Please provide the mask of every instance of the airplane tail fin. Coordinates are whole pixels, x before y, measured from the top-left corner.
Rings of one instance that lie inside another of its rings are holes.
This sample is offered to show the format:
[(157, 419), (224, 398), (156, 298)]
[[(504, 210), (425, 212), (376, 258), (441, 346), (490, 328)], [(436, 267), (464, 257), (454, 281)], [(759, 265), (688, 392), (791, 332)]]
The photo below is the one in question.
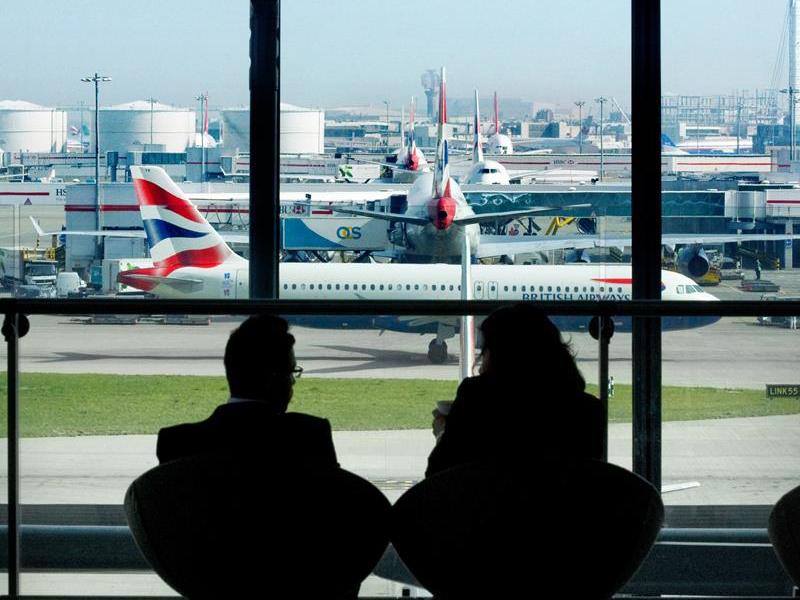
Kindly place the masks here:
[(476, 88), (475, 93), (475, 104), (474, 108), (475, 112), (474, 119), (474, 135), (473, 158), (473, 163), (476, 164), (484, 161), (481, 143), (480, 117), (478, 90)]
[(162, 168), (153, 166), (131, 166), (135, 191), (151, 256), (155, 267), (166, 267), (175, 268), (191, 266), (209, 268), (230, 261), (242, 260), (236, 255)]
[(415, 146), (415, 134), (414, 130), (415, 124), (415, 97), (412, 96), (411, 101), (410, 113), (409, 124), (409, 145), (412, 151)]
[(677, 147), (668, 135), (667, 135), (663, 133), (661, 135), (661, 142), (662, 146), (671, 148), (675, 148)]
[(441, 74), (438, 119), (436, 164), (434, 173), (433, 190), (433, 195), (437, 197), (441, 196), (444, 190), (449, 177), (449, 161), (447, 140), (444, 137), (444, 126), (447, 122), (447, 111), (446, 88), (445, 68), (441, 67)]
[(401, 146), (401, 155), (405, 155), (406, 151), (406, 142), (405, 123), (404, 106), (401, 106), (400, 134)]

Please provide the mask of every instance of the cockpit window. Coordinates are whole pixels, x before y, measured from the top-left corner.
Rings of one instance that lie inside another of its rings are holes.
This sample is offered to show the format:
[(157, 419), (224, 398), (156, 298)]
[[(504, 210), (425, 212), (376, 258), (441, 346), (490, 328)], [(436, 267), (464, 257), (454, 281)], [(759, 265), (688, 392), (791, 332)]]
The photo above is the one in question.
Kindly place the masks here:
[(683, 294), (684, 292), (684, 286), (682, 285), (677, 285), (676, 288), (677, 293), (679, 294)]

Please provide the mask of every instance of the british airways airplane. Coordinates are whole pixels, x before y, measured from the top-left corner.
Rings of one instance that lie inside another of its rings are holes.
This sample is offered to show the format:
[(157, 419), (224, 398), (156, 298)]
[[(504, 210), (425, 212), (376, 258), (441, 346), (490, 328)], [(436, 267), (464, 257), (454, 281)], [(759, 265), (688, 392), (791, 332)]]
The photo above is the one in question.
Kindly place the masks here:
[[(118, 282), (165, 298), (249, 298), (249, 263), (230, 249), (162, 168), (132, 165), (134, 184), (153, 265), (120, 272)], [(443, 264), (313, 263), (281, 263), (279, 298), (319, 300), (454, 300), (462, 298), (460, 266)], [(631, 300), (631, 266), (616, 264), (571, 264), (567, 265), (475, 265), (471, 267), (472, 289), (468, 291), (473, 299), (524, 301)], [(428, 357), (432, 362), (440, 363), (447, 359), (447, 340), (458, 331), (458, 318), (438, 317), (315, 315), (288, 319), (294, 324), (312, 327), (391, 330), (437, 335), (429, 344)], [(717, 300), (686, 277), (672, 271), (662, 271), (662, 298), (666, 300)], [(664, 318), (664, 329), (681, 329), (711, 324), (718, 318)], [(564, 330), (582, 330), (588, 326), (588, 317), (554, 318), (557, 325)], [(624, 328), (629, 324), (620, 319), (618, 326)]]

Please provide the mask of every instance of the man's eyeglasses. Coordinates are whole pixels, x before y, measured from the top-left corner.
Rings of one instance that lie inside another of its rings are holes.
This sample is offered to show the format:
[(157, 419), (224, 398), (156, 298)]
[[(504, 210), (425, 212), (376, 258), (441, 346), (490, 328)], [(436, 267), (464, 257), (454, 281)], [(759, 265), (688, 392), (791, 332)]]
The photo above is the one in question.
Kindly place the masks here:
[(295, 367), (295, 368), (291, 369), (290, 373), (294, 379), (299, 379), (301, 376), (303, 372), (303, 368), (299, 366)]

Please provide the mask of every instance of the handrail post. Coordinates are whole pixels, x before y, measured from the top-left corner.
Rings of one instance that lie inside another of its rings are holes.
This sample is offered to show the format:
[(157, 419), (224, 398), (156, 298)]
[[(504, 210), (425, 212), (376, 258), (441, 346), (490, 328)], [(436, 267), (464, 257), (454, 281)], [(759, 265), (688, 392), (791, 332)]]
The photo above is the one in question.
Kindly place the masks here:
[(598, 340), (598, 377), (599, 397), (602, 408), (603, 440), (602, 459), (608, 461), (608, 437), (609, 425), (608, 421), (609, 407), (609, 352), (610, 340), (613, 335), (615, 326), (612, 318), (604, 315), (599, 315), (592, 318), (589, 330), (591, 336)]
[(609, 348), (611, 336), (613, 335), (613, 322), (611, 318), (603, 316), (599, 320), (599, 333), (598, 337), (599, 351), (599, 377), (600, 397), (603, 413), (602, 417), (603, 427), (603, 447), (602, 460), (608, 461), (609, 403)]
[(19, 597), (20, 553), (19, 476), (19, 447), (18, 374), (18, 346), (20, 327), (20, 315), (15, 312), (6, 312), (2, 332), (7, 344), (7, 451), (8, 485), (8, 597), (12, 599)]

